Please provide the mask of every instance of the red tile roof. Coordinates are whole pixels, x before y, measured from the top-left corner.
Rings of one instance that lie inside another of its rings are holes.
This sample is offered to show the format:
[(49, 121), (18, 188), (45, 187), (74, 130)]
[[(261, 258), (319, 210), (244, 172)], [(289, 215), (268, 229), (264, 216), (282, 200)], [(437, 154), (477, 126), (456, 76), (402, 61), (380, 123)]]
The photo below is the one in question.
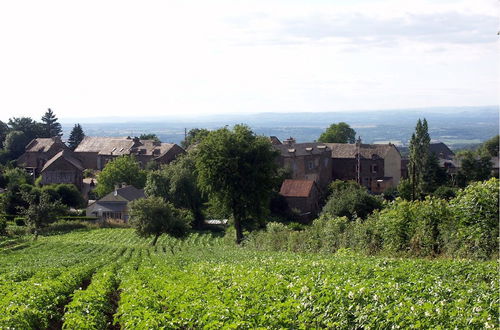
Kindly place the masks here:
[(315, 182), (311, 180), (294, 180), (288, 179), (283, 182), (280, 191), (280, 195), (287, 197), (309, 197), (314, 186)]

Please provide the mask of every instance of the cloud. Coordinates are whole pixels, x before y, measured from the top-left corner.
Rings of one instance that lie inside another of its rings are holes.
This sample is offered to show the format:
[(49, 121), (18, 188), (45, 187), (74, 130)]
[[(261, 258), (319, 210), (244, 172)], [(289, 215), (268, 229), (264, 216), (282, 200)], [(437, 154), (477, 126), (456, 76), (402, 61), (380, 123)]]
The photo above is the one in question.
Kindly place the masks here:
[(481, 44), (495, 42), (498, 22), (496, 17), (476, 14), (469, 14), (450, 11), (438, 13), (416, 13), (401, 15), (397, 17), (376, 17), (361, 13), (325, 14), (315, 14), (299, 17), (279, 18), (268, 15), (260, 15), (243, 19), (232, 27), (238, 29), (246, 35), (246, 40), (239, 40), (240, 43), (260, 44), (276, 44), (281, 45), (329, 42), (360, 45), (369, 45), (381, 47), (389, 47), (403, 41), (409, 41), (432, 44)]

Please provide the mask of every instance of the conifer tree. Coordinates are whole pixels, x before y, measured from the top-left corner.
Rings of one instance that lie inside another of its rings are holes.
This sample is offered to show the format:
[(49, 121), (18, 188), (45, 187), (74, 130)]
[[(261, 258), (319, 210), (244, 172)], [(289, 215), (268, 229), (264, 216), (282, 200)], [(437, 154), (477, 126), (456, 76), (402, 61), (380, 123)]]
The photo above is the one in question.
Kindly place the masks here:
[(45, 114), (43, 115), (41, 119), (44, 133), (44, 137), (50, 138), (51, 137), (58, 137), (62, 136), (62, 129), (60, 123), (58, 123), (58, 119), (50, 108), (49, 108)]
[(83, 130), (80, 124), (75, 124), (70, 134), (68, 141), (68, 145), (71, 150), (75, 150), (82, 140), (84, 139), (85, 135)]
[(420, 197), (424, 191), (424, 174), (429, 161), (429, 153), (430, 137), (428, 133), (428, 125), (425, 117), (422, 122), (419, 118), (416, 126), (415, 133), (413, 133), (410, 141), (409, 150), (410, 152), (408, 169), (412, 192), (412, 199), (414, 200)]

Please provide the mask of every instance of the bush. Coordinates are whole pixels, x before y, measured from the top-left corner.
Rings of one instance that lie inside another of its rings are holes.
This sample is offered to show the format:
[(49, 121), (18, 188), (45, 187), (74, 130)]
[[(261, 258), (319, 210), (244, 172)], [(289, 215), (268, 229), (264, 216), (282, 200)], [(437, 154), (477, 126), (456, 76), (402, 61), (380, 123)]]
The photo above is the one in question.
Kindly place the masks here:
[(356, 183), (350, 182), (341, 182), (335, 181), (330, 185), (332, 192), (327, 202), (322, 211), (322, 213), (331, 217), (346, 217), (352, 220), (358, 217), (364, 219), (376, 209), (381, 209), (383, 204), (382, 199), (378, 196), (370, 195), (366, 189)]
[(481, 259), (488, 259), (498, 253), (499, 225), (499, 179), (493, 178), (488, 181), (473, 183), (464, 189), (458, 192), (457, 197), (450, 201), (452, 213), (457, 229), (453, 237), (458, 256), (470, 257)]
[(440, 186), (431, 194), (435, 197), (447, 200), (449, 200), (455, 197), (458, 190), (457, 188), (446, 186)]
[(7, 221), (5, 217), (1, 216), (0, 217), (0, 234), (1, 236), (5, 236), (7, 233), (6, 228), (7, 230)]

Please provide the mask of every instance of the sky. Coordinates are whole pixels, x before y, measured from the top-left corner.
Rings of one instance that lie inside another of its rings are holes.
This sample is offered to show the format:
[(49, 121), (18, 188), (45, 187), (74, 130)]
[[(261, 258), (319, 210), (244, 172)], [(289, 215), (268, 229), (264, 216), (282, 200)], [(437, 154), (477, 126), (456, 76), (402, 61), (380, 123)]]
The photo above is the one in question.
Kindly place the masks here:
[(359, 0), (341, 1), (332, 0), (198, 1), (147, 0), (139, 1), (119, 0), (93, 1), (18, 0), (0, 2), (0, 120), (27, 115), (38, 120), (49, 107), (61, 118), (113, 116), (124, 117), (171, 116), (176, 117), (231, 113), (348, 111), (447, 106), (499, 105), (499, 0), (424, 0), (402, 1)]

